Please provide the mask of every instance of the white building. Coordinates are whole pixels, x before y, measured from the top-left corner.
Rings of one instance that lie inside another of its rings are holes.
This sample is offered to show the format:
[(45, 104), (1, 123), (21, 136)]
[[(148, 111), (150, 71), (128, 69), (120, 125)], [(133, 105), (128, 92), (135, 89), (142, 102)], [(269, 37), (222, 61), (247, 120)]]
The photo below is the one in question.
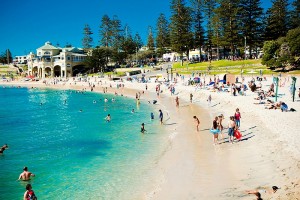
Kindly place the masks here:
[(28, 61), (27, 55), (24, 55), (20, 56), (15, 56), (14, 60), (13, 58), (13, 63), (16, 64), (27, 64), (27, 59)]
[(86, 57), (83, 50), (79, 48), (73, 47), (64, 48), (58, 47), (53, 46), (50, 42), (46, 42), (44, 45), (37, 49), (37, 53), (36, 55), (31, 52), (28, 56), (28, 74), (31, 76), (35, 76), (40, 78), (51, 77), (65, 77), (63, 78), (74, 76), (80, 72), (84, 71), (85, 67), (84, 61)]

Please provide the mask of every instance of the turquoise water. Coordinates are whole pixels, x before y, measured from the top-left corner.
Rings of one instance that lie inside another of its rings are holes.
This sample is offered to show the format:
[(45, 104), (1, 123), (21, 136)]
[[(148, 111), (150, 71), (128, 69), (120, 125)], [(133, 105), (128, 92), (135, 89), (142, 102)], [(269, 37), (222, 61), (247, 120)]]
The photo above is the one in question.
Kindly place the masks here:
[[(22, 199), (27, 182), (16, 181), (24, 166), (36, 175), (30, 182), (39, 199), (133, 199), (142, 185), (151, 179), (148, 173), (164, 147), (164, 142), (167, 138), (157, 120), (150, 121), (150, 112), (154, 112), (157, 117), (157, 109), (144, 102), (138, 107), (133, 99), (119, 96), (108, 95), (104, 96), (100, 94), (87, 92), (82, 94), (74, 91), (61, 91), (40, 89), (14, 88), (0, 87), (0, 145), (7, 143), (9, 147), (0, 158), (0, 199)], [(140, 134), (140, 126), (144, 121), (147, 134)], [(108, 124), (104, 119), (109, 112), (113, 120)], [(110, 99), (106, 103), (102, 100), (106, 97)], [(115, 102), (109, 101), (113, 98), (117, 99)], [(137, 111), (131, 114), (132, 109)]]

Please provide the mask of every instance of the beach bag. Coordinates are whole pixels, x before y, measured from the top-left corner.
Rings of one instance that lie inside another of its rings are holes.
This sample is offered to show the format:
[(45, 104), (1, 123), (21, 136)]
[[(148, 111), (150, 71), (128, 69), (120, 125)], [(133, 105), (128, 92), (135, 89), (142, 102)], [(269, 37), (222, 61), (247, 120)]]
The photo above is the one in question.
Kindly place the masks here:
[(242, 136), (242, 134), (237, 130), (235, 130), (234, 133), (234, 137), (236, 137), (236, 139), (240, 140)]

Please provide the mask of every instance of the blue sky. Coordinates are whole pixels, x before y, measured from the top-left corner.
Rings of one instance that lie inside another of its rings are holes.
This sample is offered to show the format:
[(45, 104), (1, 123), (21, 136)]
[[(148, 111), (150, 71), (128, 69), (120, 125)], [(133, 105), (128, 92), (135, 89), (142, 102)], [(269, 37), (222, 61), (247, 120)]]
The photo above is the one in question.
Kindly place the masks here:
[[(117, 15), (123, 25), (128, 24), (133, 35), (138, 31), (145, 44), (149, 26), (155, 27), (157, 19), (160, 13), (164, 13), (169, 19), (170, 13), (170, 0), (87, 0), (83, 1), (73, 0), (53, 0), (49, 1), (39, 0), (14, 0), (6, 1), (1, 2), (0, 22), (1, 26), (0, 35), (0, 53), (8, 49), (12, 52), (13, 56), (27, 54), (31, 51), (36, 53), (36, 49), (43, 45), (46, 41), (50, 41), (54, 45), (59, 44), (63, 47), (68, 43), (81, 48), (81, 41), (83, 37), (83, 30), (84, 24), (89, 24), (93, 32), (94, 46), (98, 45), (99, 37), (99, 27), (102, 16), (106, 14), (110, 17)], [(267, 9), (271, 4), (271, 0), (263, 0), (262, 6)]]

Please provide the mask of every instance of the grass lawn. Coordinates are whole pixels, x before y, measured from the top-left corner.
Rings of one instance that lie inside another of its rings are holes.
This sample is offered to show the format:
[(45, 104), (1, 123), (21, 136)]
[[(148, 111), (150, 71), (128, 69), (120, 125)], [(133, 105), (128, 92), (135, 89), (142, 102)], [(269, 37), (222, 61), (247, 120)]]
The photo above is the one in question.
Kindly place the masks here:
[[(212, 61), (211, 63), (207, 62), (195, 63), (192, 64), (187, 62), (184, 62), (182, 67), (180, 62), (173, 63), (173, 68), (174, 72), (177, 72), (181, 74), (189, 74), (194, 72), (203, 73), (208, 73), (213, 75), (216, 74), (230, 73), (233, 74), (241, 74), (242, 71), (244, 75), (251, 75), (255, 76), (260, 74), (260, 70), (264, 74), (278, 74), (278, 72), (274, 72), (269, 69), (265, 66), (261, 64), (261, 59), (257, 59), (255, 60), (242, 60), (236, 61), (226, 60)], [(300, 70), (296, 70), (298, 71), (294, 71), (287, 73), (290, 74), (300, 74)]]

